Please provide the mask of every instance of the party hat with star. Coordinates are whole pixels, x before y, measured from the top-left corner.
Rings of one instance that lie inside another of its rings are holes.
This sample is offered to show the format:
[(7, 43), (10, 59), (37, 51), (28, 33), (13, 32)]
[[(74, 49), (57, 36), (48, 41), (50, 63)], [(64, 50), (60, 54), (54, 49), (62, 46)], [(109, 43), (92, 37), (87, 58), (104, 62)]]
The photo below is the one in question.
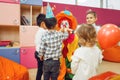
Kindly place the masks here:
[(47, 3), (46, 14), (46, 18), (50, 18), (55, 16), (54, 15), (51, 7), (49, 3)]

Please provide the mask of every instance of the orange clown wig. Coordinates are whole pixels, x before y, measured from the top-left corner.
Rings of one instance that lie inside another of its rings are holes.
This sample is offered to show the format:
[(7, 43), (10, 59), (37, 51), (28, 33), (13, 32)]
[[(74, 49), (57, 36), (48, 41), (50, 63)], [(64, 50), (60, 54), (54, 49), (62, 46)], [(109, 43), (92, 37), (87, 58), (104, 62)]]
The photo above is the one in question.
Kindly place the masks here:
[(69, 21), (68, 22), (70, 27), (68, 28), (75, 30), (77, 25), (77, 22), (75, 17), (74, 17), (70, 11), (66, 10), (64, 11), (62, 11), (56, 15), (56, 16), (58, 23), (58, 31), (61, 27), (60, 26), (62, 21), (65, 20)]

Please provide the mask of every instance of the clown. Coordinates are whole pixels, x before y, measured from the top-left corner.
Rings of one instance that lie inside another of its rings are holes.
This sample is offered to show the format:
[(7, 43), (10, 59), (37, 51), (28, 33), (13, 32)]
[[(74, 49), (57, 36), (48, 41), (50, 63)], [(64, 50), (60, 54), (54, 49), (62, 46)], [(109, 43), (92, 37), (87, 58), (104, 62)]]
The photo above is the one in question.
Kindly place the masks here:
[[(73, 53), (78, 46), (78, 38), (76, 34), (73, 33), (75, 32), (70, 32), (69, 37), (65, 40), (63, 42), (62, 54), (63, 56), (61, 59), (61, 67), (60, 74), (58, 78), (58, 80), (72, 80), (73, 74), (71, 72), (71, 66), (70, 68), (71, 62), (71, 57)], [(72, 14), (70, 11), (66, 10), (64, 11), (62, 11), (56, 15), (56, 16), (58, 23), (58, 29), (57, 27), (58, 30), (65, 27), (68, 28), (73, 29), (71, 30), (75, 30), (77, 25), (77, 23), (76, 19)]]

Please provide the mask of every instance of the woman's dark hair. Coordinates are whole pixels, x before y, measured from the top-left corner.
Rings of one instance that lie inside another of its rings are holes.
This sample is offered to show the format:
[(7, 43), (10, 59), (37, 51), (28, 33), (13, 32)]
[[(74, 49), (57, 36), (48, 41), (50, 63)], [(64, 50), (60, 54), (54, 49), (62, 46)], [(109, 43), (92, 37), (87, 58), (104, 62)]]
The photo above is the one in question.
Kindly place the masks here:
[(90, 14), (91, 14), (95, 17), (97, 17), (97, 16), (96, 12), (91, 10), (90, 8), (86, 13), (87, 15)]

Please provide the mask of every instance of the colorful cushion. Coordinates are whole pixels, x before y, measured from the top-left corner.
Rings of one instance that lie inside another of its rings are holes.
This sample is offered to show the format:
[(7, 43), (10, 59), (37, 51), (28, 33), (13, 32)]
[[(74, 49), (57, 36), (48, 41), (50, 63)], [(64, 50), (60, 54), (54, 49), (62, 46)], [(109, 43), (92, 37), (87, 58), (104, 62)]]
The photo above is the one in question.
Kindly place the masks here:
[(119, 74), (109, 71), (106, 72), (102, 73), (98, 75), (92, 77), (88, 80), (109, 80), (110, 78), (115, 76)]

